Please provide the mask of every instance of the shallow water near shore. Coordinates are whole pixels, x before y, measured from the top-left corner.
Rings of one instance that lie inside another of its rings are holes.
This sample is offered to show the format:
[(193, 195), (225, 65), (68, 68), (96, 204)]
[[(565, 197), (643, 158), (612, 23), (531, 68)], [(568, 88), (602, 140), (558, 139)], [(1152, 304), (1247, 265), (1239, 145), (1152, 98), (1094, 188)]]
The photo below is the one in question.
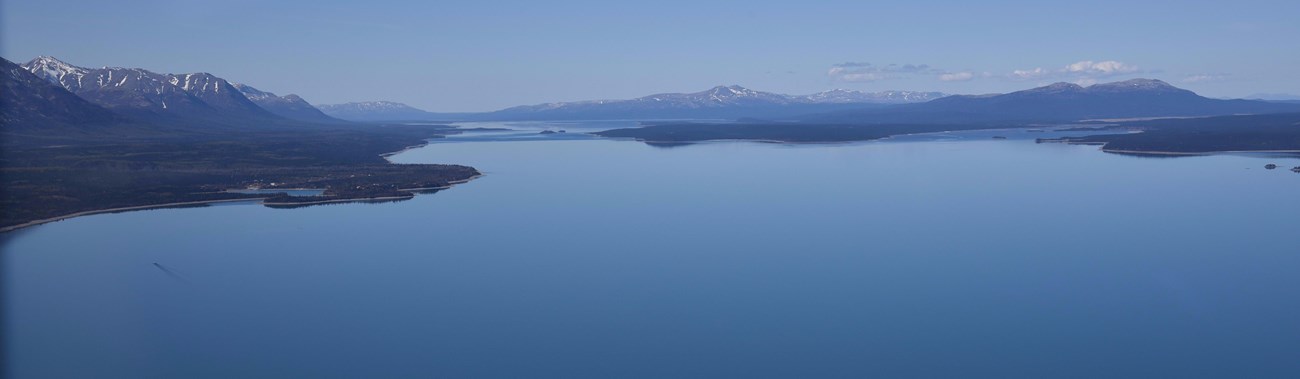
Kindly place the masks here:
[[(1300, 251), (1296, 250), (1294, 219), (1300, 212), (1300, 174), (1263, 165), (1300, 166), (1300, 158), (1231, 155), (1177, 158), (1139, 158), (1101, 153), (1096, 147), (1033, 143), (1034, 136), (987, 131), (826, 145), (717, 142), (667, 148), (589, 137), (582, 126), (538, 124), (517, 131), (467, 132), (389, 157), (396, 163), (454, 163), (475, 166), (486, 176), (444, 191), (396, 203), (327, 205), (287, 210), (248, 204), (93, 215), (34, 227), (3, 236), (6, 367), (12, 377), (733, 377), (1284, 377), (1300, 371), (1300, 295)], [(564, 136), (537, 132), (565, 128)]]

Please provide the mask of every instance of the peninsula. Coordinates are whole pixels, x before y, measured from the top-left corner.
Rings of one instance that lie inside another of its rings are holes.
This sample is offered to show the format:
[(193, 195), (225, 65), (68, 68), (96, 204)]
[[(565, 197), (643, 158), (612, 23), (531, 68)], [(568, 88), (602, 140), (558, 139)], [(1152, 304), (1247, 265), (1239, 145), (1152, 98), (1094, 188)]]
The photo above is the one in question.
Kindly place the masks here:
[[(446, 129), (429, 127), (375, 127), (370, 130), (330, 130), (290, 133), (265, 132), (223, 136), (219, 139), (151, 141), (118, 141), (56, 145), (6, 146), (0, 174), (5, 190), (0, 196), (0, 207), (6, 210), (0, 218), (0, 231), (104, 211), (120, 211), (167, 206), (192, 206), (210, 202), (237, 200), (263, 200), (267, 206), (286, 207), (354, 201), (410, 199), (417, 190), (444, 188), (481, 175), (474, 168), (460, 165), (390, 163), (381, 154), (398, 151), (444, 134)], [(325, 190), (321, 196), (291, 196), (275, 193), (235, 193), (226, 190), (249, 188), (264, 189), (316, 188)]]

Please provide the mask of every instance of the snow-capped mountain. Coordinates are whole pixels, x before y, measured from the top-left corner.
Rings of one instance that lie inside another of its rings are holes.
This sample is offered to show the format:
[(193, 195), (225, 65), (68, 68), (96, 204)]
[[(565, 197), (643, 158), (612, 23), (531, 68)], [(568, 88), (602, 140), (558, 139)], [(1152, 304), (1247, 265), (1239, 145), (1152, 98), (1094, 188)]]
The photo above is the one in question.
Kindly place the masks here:
[(258, 106), (246, 97), (228, 81), (208, 73), (192, 73), (188, 74), (168, 74), (170, 83), (179, 87), (213, 107), (225, 113), (234, 112), (240, 112), (264, 116), (269, 112)]
[(42, 78), (59, 85), (68, 90), (73, 91), (79, 90), (83, 80), (90, 70), (86, 68), (78, 67), (48, 56), (40, 56), (20, 66), (28, 70), (38, 77)]
[(49, 56), (40, 56), (22, 65), (26, 70), (91, 102), (109, 109), (130, 113), (153, 112), (157, 113), (182, 111), (195, 112), (209, 112), (213, 110), (195, 97), (171, 82), (170, 77), (140, 69), (110, 68), (91, 69), (72, 65)]
[(61, 87), (34, 75), (17, 64), (0, 57), (0, 123), (2, 132), (24, 132), (38, 130), (49, 132), (51, 128), (73, 134), (96, 127), (120, 123), (124, 119), (108, 110), (93, 104), (73, 94)]
[(669, 106), (693, 108), (723, 107), (767, 105), (781, 105), (795, 103), (798, 99), (785, 95), (753, 90), (736, 85), (729, 86), (718, 86), (705, 91), (693, 93), (669, 93), (652, 95), (630, 100), (628, 101), (645, 104), (660, 104)]
[(206, 122), (223, 121), (266, 121), (280, 119), (255, 104), (225, 80), (207, 73), (175, 74), (162, 74), (138, 68), (107, 67), (95, 69), (72, 65), (52, 57), (42, 56), (23, 64), (23, 68), (41, 78), (58, 85), (84, 99), (102, 107), (128, 115), (147, 118), (156, 117)]
[(248, 85), (232, 82), (232, 86), (242, 93), (248, 99), (262, 108), (276, 115), (295, 120), (313, 122), (336, 123), (342, 121), (327, 115), (297, 95), (293, 94), (278, 96), (274, 93), (263, 91)]
[(367, 102), (355, 102), (340, 104), (323, 104), (316, 106), (320, 111), (334, 118), (353, 121), (401, 121), (434, 120), (438, 118), (437, 114), (418, 109), (402, 103), (387, 101), (369, 101)]

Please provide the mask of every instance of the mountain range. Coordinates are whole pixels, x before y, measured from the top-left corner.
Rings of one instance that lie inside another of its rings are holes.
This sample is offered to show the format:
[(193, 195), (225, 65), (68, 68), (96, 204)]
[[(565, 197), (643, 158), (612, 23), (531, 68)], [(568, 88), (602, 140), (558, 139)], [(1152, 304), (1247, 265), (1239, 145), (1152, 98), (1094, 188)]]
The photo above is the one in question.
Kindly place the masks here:
[(654, 119), (719, 119), (784, 117), (810, 113), (929, 101), (946, 95), (938, 92), (890, 91), (878, 92), (867, 92), (839, 89), (808, 95), (797, 96), (758, 91), (735, 85), (714, 87), (704, 91), (689, 93), (664, 93), (624, 100), (598, 100), (550, 103), (512, 107), (496, 111), (479, 113), (433, 113), (420, 110), (404, 104), (384, 101), (318, 106), (321, 110), (333, 117), (356, 121), (386, 121), (453, 120), (476, 121), (539, 120)]
[(281, 97), (244, 85), (238, 85), (208, 73), (162, 74), (143, 69), (115, 67), (91, 68), (76, 66), (48, 56), (40, 56), (20, 66), (37, 77), (62, 88), (91, 103), (131, 119), (158, 124), (213, 127), (220, 126), (255, 127), (259, 125), (272, 125), (295, 121), (337, 123), (342, 121), (328, 117), (295, 95)]
[(237, 83), (232, 83), (233, 87), (240, 91), (245, 97), (262, 108), (278, 116), (299, 121), (327, 123), (339, 123), (344, 121), (327, 115), (296, 94), (291, 94), (283, 96), (278, 96), (274, 93), (262, 91), (248, 85)]
[(829, 123), (997, 123), (1064, 122), (1092, 119), (1204, 116), (1288, 112), (1300, 111), (1294, 102), (1207, 98), (1156, 79), (1133, 79), (1119, 82), (1096, 84), (1086, 87), (1070, 83), (1059, 83), (1003, 94), (979, 95), (947, 95), (935, 92), (887, 91), (875, 93), (840, 89), (798, 96), (758, 91), (735, 85), (721, 86), (695, 93), (663, 93), (625, 100), (599, 100), (549, 103), (514, 107), (484, 113), (431, 113), (395, 102), (370, 102), (320, 106), (321, 110), (333, 117), (357, 121), (496, 121), (636, 119), (646, 120), (695, 119), (740, 119)]
[(325, 114), (335, 118), (352, 121), (365, 122), (392, 121), (423, 121), (444, 120), (448, 119), (441, 114), (424, 111), (405, 104), (388, 101), (370, 101), (366, 102), (355, 102), (339, 104), (326, 104), (318, 105), (317, 108)]
[(21, 66), (38, 77), (57, 85), (92, 103), (129, 117), (142, 120), (169, 123), (182, 122), (188, 124), (210, 124), (271, 121), (278, 118), (250, 101), (227, 81), (207, 73), (179, 74), (161, 74), (138, 68), (107, 67), (94, 69), (75, 66), (51, 57), (41, 56), (26, 63)]
[(382, 101), (313, 106), (297, 95), (280, 96), (206, 73), (162, 74), (138, 68), (107, 67), (95, 69), (72, 65), (44, 55), (21, 65), (3, 60), (3, 132), (12, 135), (41, 131), (46, 126), (52, 135), (74, 130), (93, 131), (96, 125), (150, 125), (145, 129), (242, 130), (294, 126), (348, 125), (349, 121), (469, 121), (630, 119), (653, 120), (682, 119), (740, 119), (829, 124), (1018, 124), (1088, 120), (1204, 116), (1300, 112), (1300, 104), (1251, 100), (1210, 99), (1155, 79), (1136, 79), (1088, 86), (1060, 83), (1004, 94), (945, 96), (941, 93), (894, 91), (872, 93), (848, 90), (836, 90), (797, 96), (758, 91), (735, 85), (719, 86), (701, 92), (656, 94), (633, 99), (562, 102), (523, 106), (482, 113), (431, 113), (399, 103)]
[(800, 117), (802, 121), (843, 123), (985, 123), (1066, 122), (1093, 119), (1149, 118), (1154, 117), (1185, 117), (1292, 112), (1300, 112), (1300, 105), (1252, 100), (1225, 100), (1208, 98), (1156, 79), (1133, 79), (1117, 82), (1096, 84), (1086, 87), (1070, 83), (1059, 83), (1005, 94), (987, 95), (954, 95), (923, 103), (909, 104), (880, 109), (861, 109), (820, 114), (811, 114)]
[(942, 97), (942, 93), (930, 92), (910, 92), (896, 91), (873, 93), (849, 90), (836, 90), (801, 96), (794, 96), (753, 90), (736, 85), (714, 87), (704, 91), (692, 93), (667, 93), (651, 95), (628, 100), (612, 100), (552, 103), (538, 105), (514, 107), (490, 113), (489, 117), (497, 119), (541, 120), (552, 119), (616, 119), (621, 118), (698, 119), (777, 118), (807, 113), (880, 107), (885, 105), (926, 101)]
[(27, 134), (54, 131), (61, 134), (79, 134), (98, 128), (126, 122), (124, 118), (104, 108), (94, 104), (58, 86), (52, 84), (32, 74), (20, 66), (7, 60), (0, 59), (0, 124), (4, 124), (5, 133)]

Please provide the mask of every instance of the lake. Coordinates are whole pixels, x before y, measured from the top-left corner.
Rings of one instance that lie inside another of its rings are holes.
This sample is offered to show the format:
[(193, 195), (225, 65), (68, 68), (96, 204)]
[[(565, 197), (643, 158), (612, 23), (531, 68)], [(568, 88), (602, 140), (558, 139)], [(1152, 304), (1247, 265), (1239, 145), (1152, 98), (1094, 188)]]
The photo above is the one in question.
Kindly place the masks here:
[(1300, 212), (1300, 175), (1286, 171), (1300, 159), (1233, 155), (1181, 158), (1141, 158), (1101, 153), (1095, 147), (1035, 143), (1026, 131), (952, 133), (848, 144), (800, 145), (730, 142), (665, 148), (585, 136), (580, 132), (632, 125), (615, 122), (592, 124), (511, 123), (518, 131), (471, 132), (390, 157), (398, 163), (454, 163), (475, 166), (486, 176), (450, 189), (395, 203), (326, 205), (287, 210), (243, 204), (91, 215), (4, 235), (5, 366), (12, 377), (319, 377), (1293, 377), (1300, 369), (1300, 264), (1295, 218)]

